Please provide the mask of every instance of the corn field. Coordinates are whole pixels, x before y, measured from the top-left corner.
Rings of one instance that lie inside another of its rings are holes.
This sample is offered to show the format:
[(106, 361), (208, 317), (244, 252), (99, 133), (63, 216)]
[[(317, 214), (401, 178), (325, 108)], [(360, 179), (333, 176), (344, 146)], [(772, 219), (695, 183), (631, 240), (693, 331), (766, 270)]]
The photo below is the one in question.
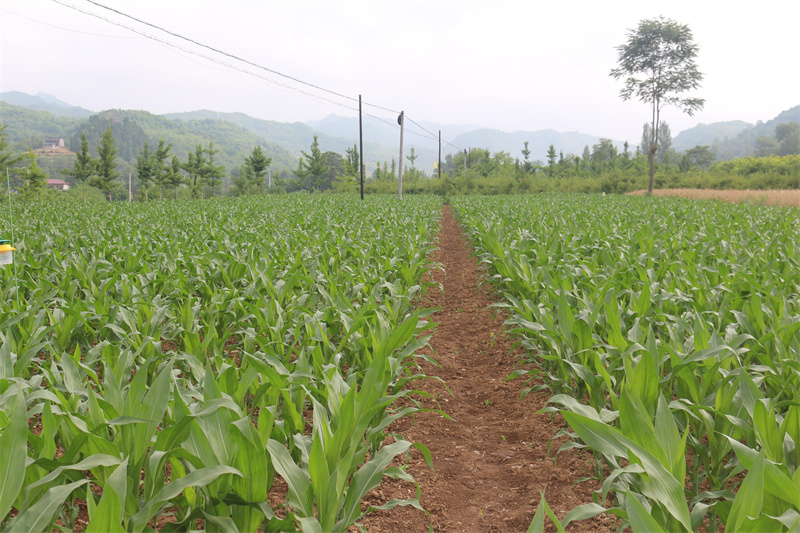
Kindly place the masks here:
[(571, 522), (607, 512), (620, 518), (620, 528), (630, 527), (635, 533), (667, 531), (800, 531), (800, 223), (800, 210), (658, 198), (539, 195), (500, 197), (461, 197), (452, 201), (461, 221), (502, 300), (497, 305), (511, 313), (506, 324), (538, 365), (538, 370), (514, 373), (529, 378), (527, 390), (551, 390), (553, 395), (545, 412), (560, 413), (569, 426), (562, 432), (570, 437), (560, 450), (578, 447), (590, 450), (596, 459), (595, 477), (603, 481), (594, 502), (573, 509), (559, 522), (543, 498), (530, 530), (542, 530), (546, 513), (560, 531)]
[[(422, 411), (430, 395), (416, 388), (427, 377), (420, 366), (433, 326), (419, 299), (431, 286), (432, 254), (442, 201), (435, 197), (370, 197), (365, 204), (347, 196), (294, 196), (137, 204), (89, 204), (72, 213), (55, 204), (14, 205), (15, 263), (0, 270), (0, 531), (241, 531), (346, 532), (373, 510), (420, 505), (421, 492), (371, 508), (361, 500), (388, 477), (416, 484), (402, 463), (414, 449), (432, 466), (428, 448), (391, 432), (392, 422)], [(546, 516), (560, 529), (606, 512), (634, 531), (800, 531), (800, 211), (663, 198), (532, 195), (452, 198), (453, 207), (508, 315), (507, 326), (536, 366), (509, 376), (526, 380), (522, 392), (545, 390), (553, 395), (543, 412), (566, 421), (561, 449), (584, 448), (594, 456), (593, 478), (603, 480), (594, 502), (577, 507), (558, 520), (543, 494), (530, 531), (543, 531)], [(8, 214), (0, 215), (0, 238), (12, 237)]]
[[(428, 289), (423, 275), (436, 266), (428, 260), (442, 202), (434, 197), (409, 198), (401, 204), (385, 198), (371, 198), (364, 204), (353, 198), (294, 195), (290, 197), (139, 204), (85, 204), (72, 213), (56, 203), (14, 206), (15, 264), (0, 271), (0, 530), (14, 532), (73, 530), (82, 501), (88, 513), (87, 532), (187, 531), (200, 527), (207, 531), (272, 531), (345, 532), (372, 508), (362, 509), (361, 499), (386, 477), (415, 482), (394, 460), (417, 448), (431, 463), (427, 449), (388, 432), (391, 422), (421, 410), (413, 384), (422, 377), (417, 351), (427, 343), (428, 312), (414, 308), (415, 298)], [(286, 482), (285, 498), (271, 504), (270, 493), (277, 475)], [(380, 508), (404, 505), (421, 506), (417, 497), (390, 501)], [(11, 236), (7, 213), (0, 231)]]

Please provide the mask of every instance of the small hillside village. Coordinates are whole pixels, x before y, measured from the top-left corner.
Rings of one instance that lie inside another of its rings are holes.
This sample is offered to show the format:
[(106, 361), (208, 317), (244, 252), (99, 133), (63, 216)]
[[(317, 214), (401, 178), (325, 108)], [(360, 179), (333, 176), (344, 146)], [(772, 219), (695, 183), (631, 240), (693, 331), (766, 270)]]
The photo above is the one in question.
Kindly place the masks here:
[[(45, 157), (59, 155), (74, 155), (74, 153), (65, 147), (65, 142), (63, 138), (59, 137), (46, 137), (43, 142), (43, 147), (35, 150), (35, 151), (39, 157)], [(49, 188), (64, 191), (68, 190), (70, 186), (66, 181), (59, 179), (48, 179), (46, 185)]]

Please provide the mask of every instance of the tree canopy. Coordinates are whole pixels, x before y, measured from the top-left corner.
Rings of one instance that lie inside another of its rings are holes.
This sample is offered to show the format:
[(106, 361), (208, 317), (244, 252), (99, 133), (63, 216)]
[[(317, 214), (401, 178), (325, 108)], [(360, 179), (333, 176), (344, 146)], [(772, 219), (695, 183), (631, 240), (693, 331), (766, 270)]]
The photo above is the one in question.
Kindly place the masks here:
[(98, 152), (98, 159), (96, 168), (97, 172), (91, 179), (90, 184), (104, 192), (108, 195), (110, 201), (112, 192), (118, 185), (115, 181), (119, 174), (116, 159), (118, 150), (112, 132), (111, 126), (109, 126), (102, 135)]
[(324, 175), (328, 172), (329, 168), (326, 153), (323, 154), (319, 146), (318, 137), (315, 135), (310, 149), (310, 153), (303, 151), (297, 170), (293, 171), (298, 179), (298, 188), (314, 191), (319, 191), (324, 189)]
[(649, 191), (653, 191), (654, 165), (658, 144), (660, 113), (665, 106), (675, 106), (691, 116), (703, 107), (705, 99), (681, 96), (685, 92), (699, 88), (703, 77), (694, 60), (698, 50), (689, 27), (663, 17), (641, 20), (636, 30), (630, 30), (627, 43), (618, 47), (618, 67), (611, 70), (610, 75), (616, 79), (624, 79), (624, 85), (619, 94), (624, 101), (634, 98), (650, 104), (652, 113), (652, 136), (649, 149), (651, 169)]
[(89, 152), (89, 144), (85, 132), (82, 132), (80, 145), (80, 149), (76, 155), (72, 169), (65, 169), (60, 172), (74, 179), (82, 184), (83, 200), (86, 203), (86, 182), (94, 175), (97, 165), (97, 163)]

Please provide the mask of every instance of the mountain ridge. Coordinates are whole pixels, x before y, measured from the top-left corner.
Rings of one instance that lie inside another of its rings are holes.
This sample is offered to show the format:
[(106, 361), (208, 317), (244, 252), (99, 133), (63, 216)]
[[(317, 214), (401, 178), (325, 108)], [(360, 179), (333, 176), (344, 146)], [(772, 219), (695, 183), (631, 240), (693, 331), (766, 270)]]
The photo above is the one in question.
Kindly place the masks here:
[[(314, 136), (318, 136), (322, 152), (333, 151), (342, 154), (358, 142), (358, 118), (330, 114), (323, 119), (288, 123), (256, 118), (243, 112), (227, 113), (205, 109), (195, 111), (155, 115), (146, 111), (130, 111), (129, 119), (149, 122), (154, 131), (166, 133), (174, 127), (163, 124), (156, 126), (151, 116), (188, 125), (192, 139), (212, 138), (214, 132), (227, 138), (237, 137), (225, 123), (238, 126), (256, 137), (239, 136), (235, 148), (224, 147), (229, 161), (248, 150), (242, 143), (271, 145), (281, 167), (287, 168), (309, 149)], [(578, 132), (559, 132), (551, 128), (533, 131), (519, 130), (510, 132), (468, 124), (445, 125), (423, 120), (415, 121), (408, 118), (405, 123), (404, 156), (409, 156), (412, 146), (418, 158), (416, 164), (418, 168), (432, 170), (439, 151), (438, 132), (442, 131), (442, 156), (471, 148), (480, 148), (495, 152), (503, 151), (520, 160), (524, 143), (528, 142), (532, 161), (544, 161), (551, 143), (559, 153), (579, 155), (599, 142), (602, 137)], [(30, 95), (18, 91), (0, 92), (0, 101), (16, 109), (5, 108), (0, 119), (5, 124), (10, 116), (16, 127), (8, 129), (18, 142), (32, 142), (38, 136), (71, 136), (74, 142), (78, 122), (111, 110), (97, 113), (69, 104), (48, 93)], [(760, 135), (774, 135), (774, 125), (789, 121), (800, 121), (800, 106), (796, 106), (765, 122), (759, 121), (756, 125), (737, 120), (702, 124), (682, 131), (673, 138), (673, 148), (680, 152), (701, 145), (710, 145), (719, 160), (753, 154), (756, 137)], [(394, 121), (365, 114), (363, 121), (365, 166), (370, 170), (377, 164), (398, 159), (399, 127)], [(29, 124), (20, 118), (21, 109), (53, 116), (50, 126), (46, 115), (32, 115)], [(613, 140), (618, 149), (624, 149), (621, 141)], [(634, 152), (637, 139), (629, 147)], [(154, 133), (145, 132), (153, 140)]]
[(77, 118), (86, 118), (96, 112), (79, 107), (74, 106), (60, 100), (51, 94), (40, 92), (35, 95), (31, 95), (17, 91), (0, 92), (0, 101), (30, 109), (49, 112), (55, 116), (61, 116)]

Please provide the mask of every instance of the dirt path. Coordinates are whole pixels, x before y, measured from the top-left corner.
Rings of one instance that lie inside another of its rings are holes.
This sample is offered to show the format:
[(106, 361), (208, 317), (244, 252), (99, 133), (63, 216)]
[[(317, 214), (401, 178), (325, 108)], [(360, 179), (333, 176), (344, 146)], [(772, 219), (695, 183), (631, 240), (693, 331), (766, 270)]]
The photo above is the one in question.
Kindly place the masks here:
[[(409, 440), (423, 443), (431, 450), (435, 471), (433, 475), (419, 457), (414, 457), (408, 469), (421, 485), (423, 506), (431, 513), (430, 517), (412, 508), (396, 508), (391, 511), (374, 513), (364, 522), (369, 532), (427, 531), (432, 520), (434, 531), (468, 532), (477, 531), (524, 531), (529, 527), (543, 489), (549, 503), (559, 517), (573, 507), (591, 501), (591, 491), (600, 485), (594, 481), (575, 485), (575, 481), (590, 474), (590, 463), (583, 452), (562, 453), (554, 460), (555, 452), (563, 439), (553, 444), (548, 457), (547, 442), (561, 427), (548, 416), (535, 414), (550, 396), (531, 394), (520, 401), (521, 380), (505, 382), (505, 378), (520, 364), (519, 351), (510, 352), (514, 341), (503, 335), (503, 319), (487, 308), (493, 301), (489, 286), (479, 287), (480, 271), (450, 207), (443, 206), (443, 223), (436, 260), (443, 264), (446, 275), (438, 271), (433, 277), (444, 286), (444, 292), (432, 289), (426, 305), (443, 308), (431, 318), (439, 323), (430, 343), (442, 368), (426, 367), (426, 373), (440, 377), (445, 384), (429, 379), (422, 387), (438, 397), (442, 408), (456, 420), (451, 421), (431, 412), (402, 420), (396, 430)], [(409, 497), (409, 483), (389, 481), (368, 501), (372, 504), (382, 503), (393, 497)], [(571, 531), (609, 531), (607, 518), (571, 525)]]

